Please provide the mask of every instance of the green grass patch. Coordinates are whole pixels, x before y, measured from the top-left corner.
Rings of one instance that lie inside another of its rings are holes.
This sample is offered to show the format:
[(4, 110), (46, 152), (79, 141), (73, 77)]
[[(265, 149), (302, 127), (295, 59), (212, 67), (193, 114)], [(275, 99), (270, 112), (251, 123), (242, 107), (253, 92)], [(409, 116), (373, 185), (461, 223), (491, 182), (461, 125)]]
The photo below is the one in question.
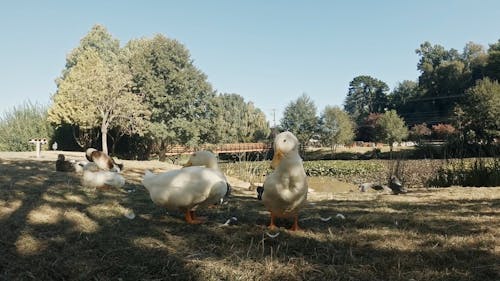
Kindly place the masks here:
[[(317, 161), (304, 161), (304, 167), (305, 171), (308, 176), (334, 177), (342, 180), (354, 177), (364, 177), (371, 174), (383, 172), (385, 168), (383, 161), (365, 161), (323, 160), (319, 160)], [(262, 179), (267, 174), (271, 172), (269, 165), (270, 161), (260, 161), (256, 162), (248, 162), (226, 163), (219, 164), (225, 174), (251, 182), (257, 182)]]

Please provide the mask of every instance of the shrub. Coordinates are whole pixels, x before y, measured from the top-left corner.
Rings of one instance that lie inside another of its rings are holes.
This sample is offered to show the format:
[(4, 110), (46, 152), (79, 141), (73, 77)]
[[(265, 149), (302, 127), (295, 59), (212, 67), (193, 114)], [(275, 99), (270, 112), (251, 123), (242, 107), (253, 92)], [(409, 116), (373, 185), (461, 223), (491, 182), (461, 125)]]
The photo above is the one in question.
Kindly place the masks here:
[(0, 119), (0, 151), (28, 151), (33, 150), (32, 145), (28, 143), (29, 139), (34, 138), (46, 138), (49, 140), (52, 138), (54, 130), (47, 121), (47, 108), (44, 106), (32, 103), (28, 101), (23, 104), (8, 111), (6, 111)]
[(479, 158), (472, 161), (463, 160), (465, 159), (454, 161), (449, 161), (441, 167), (438, 170), (435, 176), (429, 180), (428, 185), (436, 187), (448, 187), (453, 185), (464, 186), (484, 187), (499, 186), (500, 184), (500, 158), (489, 159)]

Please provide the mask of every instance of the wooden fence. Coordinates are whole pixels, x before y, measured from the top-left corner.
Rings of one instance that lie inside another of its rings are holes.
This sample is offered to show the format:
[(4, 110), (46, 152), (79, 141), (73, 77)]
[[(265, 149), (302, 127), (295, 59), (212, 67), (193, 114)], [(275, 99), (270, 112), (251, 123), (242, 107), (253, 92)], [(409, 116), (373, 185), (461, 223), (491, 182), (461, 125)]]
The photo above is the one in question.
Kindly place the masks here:
[(270, 151), (272, 147), (271, 144), (263, 143), (231, 143), (227, 144), (221, 144), (217, 145), (211, 144), (207, 144), (192, 148), (180, 145), (175, 145), (168, 149), (166, 153), (167, 156), (177, 155), (184, 154), (190, 154), (196, 151), (203, 150), (209, 150), (217, 154), (222, 153), (233, 153), (256, 152), (266, 152)]

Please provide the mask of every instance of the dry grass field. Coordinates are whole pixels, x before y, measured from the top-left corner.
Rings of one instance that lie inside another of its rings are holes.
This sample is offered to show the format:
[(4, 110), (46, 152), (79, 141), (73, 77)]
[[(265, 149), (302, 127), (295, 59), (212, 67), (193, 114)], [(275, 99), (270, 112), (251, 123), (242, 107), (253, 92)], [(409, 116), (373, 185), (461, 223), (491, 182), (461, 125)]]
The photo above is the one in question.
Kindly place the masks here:
[[(55, 172), (55, 154), (46, 155), (40, 160), (31, 158), (29, 154), (0, 154), (0, 280), (407, 280), (500, 280), (500, 187), (488, 188), (467, 188), (457, 187), (438, 189), (413, 188), (404, 196), (373, 192), (361, 193), (353, 188), (332, 189), (320, 188), (309, 194), (309, 205), (301, 214), (301, 226), (306, 231), (292, 232), (286, 230), (292, 223), (287, 220), (277, 221), (281, 227), (277, 232), (269, 233), (266, 227), (269, 215), (242, 182), (232, 178), (233, 194), (228, 203), (215, 209), (201, 210), (200, 214), (208, 217), (208, 222), (201, 225), (186, 225), (182, 214), (175, 212), (168, 213), (154, 205), (139, 181), (145, 168), (161, 171), (176, 168), (165, 163), (125, 161), (124, 175), (128, 181), (123, 189), (102, 191), (82, 187), (78, 174)], [(226, 226), (222, 224), (232, 216), (238, 219), (237, 224)], [(83, 153), (73, 153), (67, 158), (80, 159)], [(326, 221), (319, 219), (331, 217)]]

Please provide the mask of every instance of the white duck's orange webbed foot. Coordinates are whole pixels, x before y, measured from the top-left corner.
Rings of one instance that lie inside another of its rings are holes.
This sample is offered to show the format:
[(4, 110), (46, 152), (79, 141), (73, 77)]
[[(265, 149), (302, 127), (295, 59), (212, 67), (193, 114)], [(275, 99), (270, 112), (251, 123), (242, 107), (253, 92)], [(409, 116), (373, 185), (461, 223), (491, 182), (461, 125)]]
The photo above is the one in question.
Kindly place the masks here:
[(186, 211), (185, 214), (185, 219), (187, 223), (192, 224), (200, 224), (205, 222), (206, 220), (206, 218), (204, 217), (197, 217), (194, 215), (194, 211)]
[(275, 216), (271, 211), (271, 219), (270, 223), (268, 227), (268, 229), (273, 230), (277, 228), (277, 226), (275, 224)]
[(298, 222), (298, 216), (296, 216), (298, 215), (294, 216), (294, 222), (291, 228), (290, 227), (290, 231), (299, 231), (303, 230), (299, 227)]

